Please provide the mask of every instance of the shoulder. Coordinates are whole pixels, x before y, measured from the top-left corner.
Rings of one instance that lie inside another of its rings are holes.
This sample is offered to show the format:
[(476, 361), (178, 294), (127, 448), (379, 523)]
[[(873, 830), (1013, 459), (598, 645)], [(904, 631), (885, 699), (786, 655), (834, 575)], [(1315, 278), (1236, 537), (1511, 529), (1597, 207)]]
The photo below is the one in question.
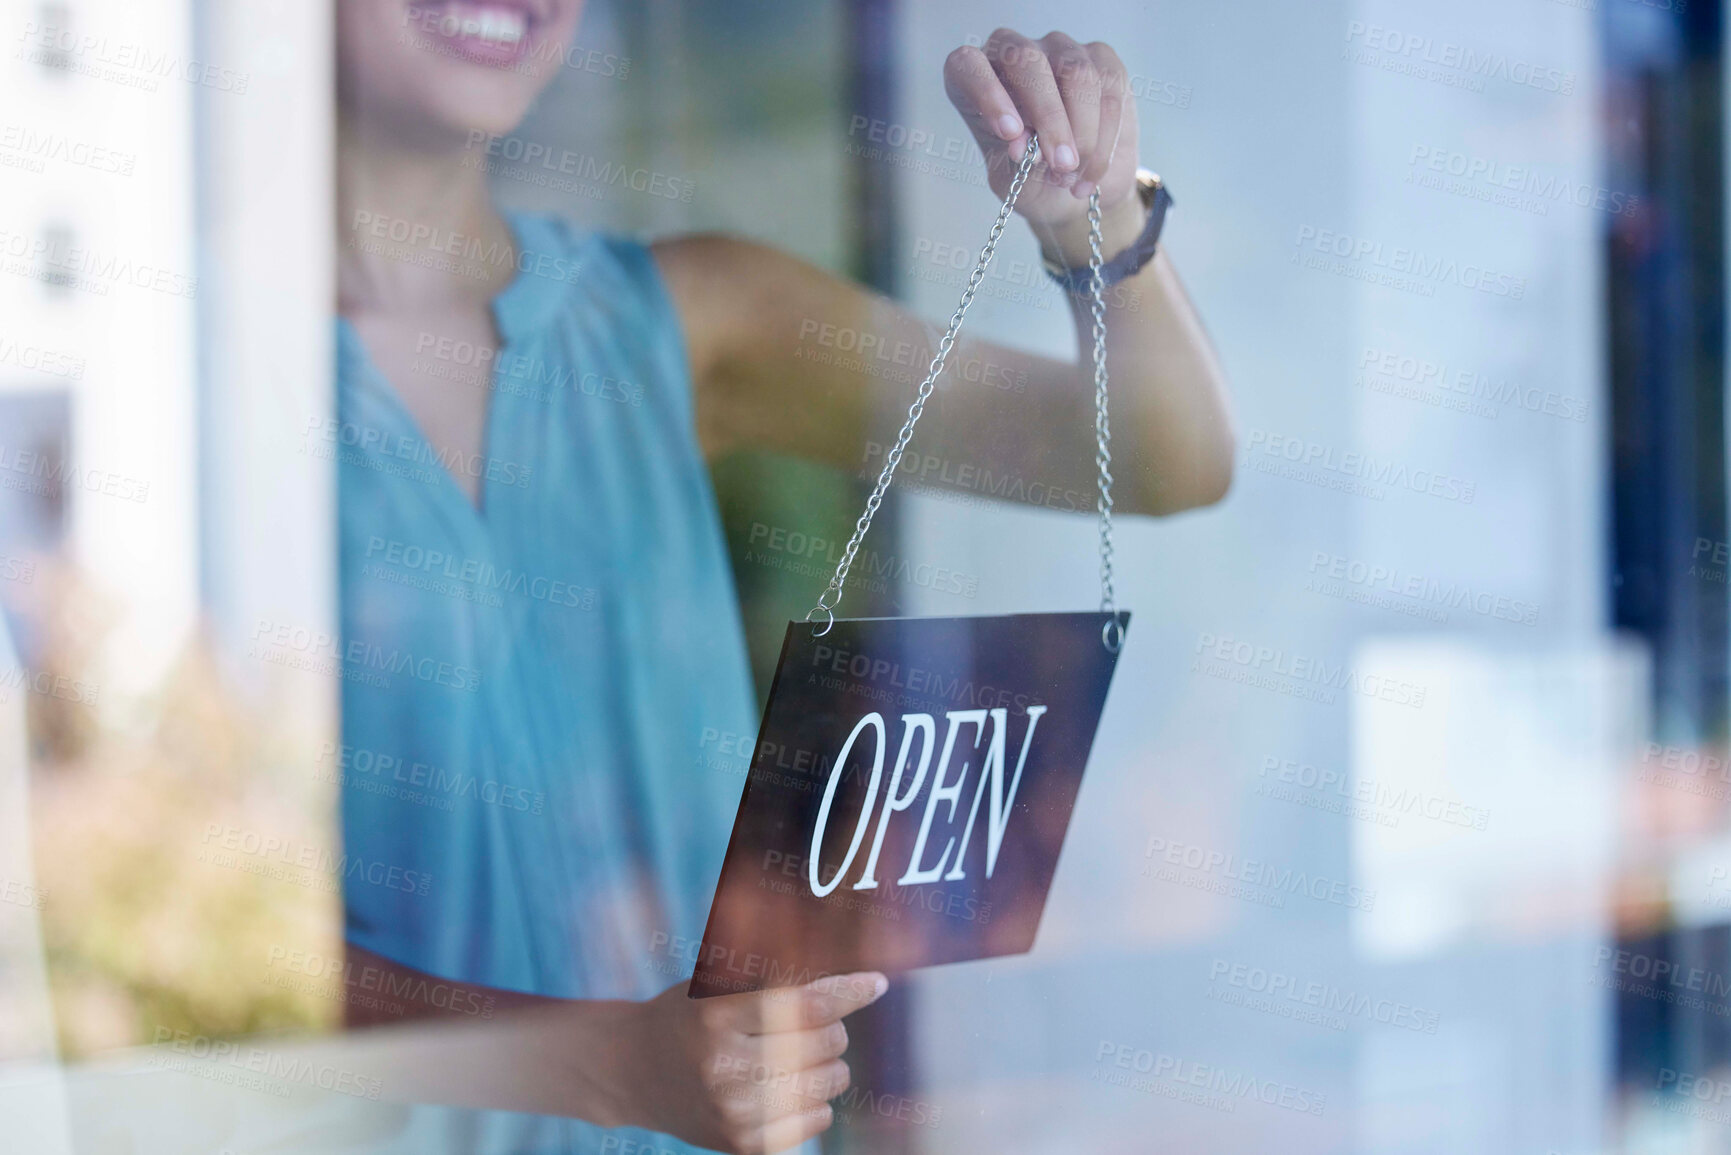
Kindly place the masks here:
[(694, 377), (701, 381), (729, 362), (750, 357), (756, 344), (775, 339), (779, 329), (802, 309), (820, 308), (827, 290), (845, 283), (815, 266), (765, 244), (723, 233), (700, 233), (657, 240), (648, 248), (678, 315), (687, 343)]
[(655, 241), (648, 249), (676, 304), (684, 312), (690, 312), (693, 322), (708, 320), (713, 314), (737, 314), (751, 310), (753, 298), (761, 296), (787, 266), (798, 263), (769, 246), (719, 232), (676, 236)]
[(629, 327), (665, 328), (676, 323), (678, 310), (649, 245), (633, 237), (584, 229), (557, 215), (515, 212), (506, 214), (516, 245), (516, 277), (499, 298), (504, 319), (519, 321), (524, 330), (557, 317), (578, 314), (603, 317)]
[(642, 242), (626, 236), (585, 229), (555, 214), (515, 212), (506, 214), (517, 249), (517, 272), (520, 280), (548, 280), (580, 287), (588, 286), (609, 297), (616, 297), (621, 289), (631, 285), (653, 288), (656, 275), (647, 247)]
[(800, 261), (764, 244), (723, 233), (697, 233), (658, 239), (648, 249), (675, 298), (701, 308), (714, 308), (768, 291), (777, 279), (804, 265)]
[(671, 236), (656, 240), (649, 246), (656, 260), (667, 269), (690, 273), (698, 273), (740, 260), (757, 260), (780, 255), (777, 250), (755, 241), (720, 232), (704, 232)]

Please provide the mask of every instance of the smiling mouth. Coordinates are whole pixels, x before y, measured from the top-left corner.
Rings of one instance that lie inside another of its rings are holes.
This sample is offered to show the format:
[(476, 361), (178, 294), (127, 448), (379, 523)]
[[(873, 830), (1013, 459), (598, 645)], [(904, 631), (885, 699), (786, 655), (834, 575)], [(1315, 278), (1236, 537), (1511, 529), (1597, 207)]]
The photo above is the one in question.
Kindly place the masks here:
[(422, 0), (409, 5), (410, 22), (431, 42), (448, 53), (477, 64), (499, 66), (515, 64), (527, 56), (538, 21), (530, 10), (520, 4), (466, 0)]

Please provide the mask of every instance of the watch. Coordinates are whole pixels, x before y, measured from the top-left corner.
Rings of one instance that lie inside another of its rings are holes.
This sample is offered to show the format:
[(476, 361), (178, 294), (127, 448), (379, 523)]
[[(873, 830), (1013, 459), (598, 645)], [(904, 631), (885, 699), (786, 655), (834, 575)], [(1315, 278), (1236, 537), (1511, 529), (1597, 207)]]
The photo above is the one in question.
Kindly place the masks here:
[[(1139, 168), (1135, 178), (1138, 195), (1149, 215), (1141, 233), (1130, 245), (1101, 265), (1102, 286), (1112, 285), (1137, 273), (1153, 258), (1167, 212), (1174, 202), (1161, 177), (1149, 170)], [(1045, 268), (1054, 280), (1069, 293), (1080, 295), (1091, 292), (1091, 271), (1087, 265), (1073, 270), (1051, 257), (1043, 257)]]

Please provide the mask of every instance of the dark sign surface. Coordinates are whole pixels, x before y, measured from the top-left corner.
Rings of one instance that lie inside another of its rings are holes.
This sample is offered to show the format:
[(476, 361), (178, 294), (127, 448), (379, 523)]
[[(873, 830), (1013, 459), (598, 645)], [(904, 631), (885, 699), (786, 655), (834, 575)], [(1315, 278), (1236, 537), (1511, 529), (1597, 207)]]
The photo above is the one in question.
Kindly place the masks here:
[(800, 984), (829, 974), (865, 970), (899, 971), (926, 965), (1026, 952), (1032, 945), (1116, 663), (1101, 637), (1108, 613), (1072, 613), (960, 618), (839, 620), (820, 638), (809, 623), (790, 622), (690, 989), (693, 997)]

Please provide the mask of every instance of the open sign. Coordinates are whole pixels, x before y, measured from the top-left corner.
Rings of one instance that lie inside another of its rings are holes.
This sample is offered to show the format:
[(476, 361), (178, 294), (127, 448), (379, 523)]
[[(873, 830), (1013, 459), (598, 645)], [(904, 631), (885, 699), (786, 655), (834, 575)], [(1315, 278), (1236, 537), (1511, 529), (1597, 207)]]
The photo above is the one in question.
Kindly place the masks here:
[[(1077, 613), (964, 618), (840, 620), (820, 639), (807, 623), (790, 623), (692, 981), (693, 997), (803, 983), (828, 974), (870, 969), (894, 972), (919, 966), (1025, 952), (1032, 946), (1117, 660), (1101, 641), (1107, 613)], [(776, 750), (813, 752), (792, 764)]]

